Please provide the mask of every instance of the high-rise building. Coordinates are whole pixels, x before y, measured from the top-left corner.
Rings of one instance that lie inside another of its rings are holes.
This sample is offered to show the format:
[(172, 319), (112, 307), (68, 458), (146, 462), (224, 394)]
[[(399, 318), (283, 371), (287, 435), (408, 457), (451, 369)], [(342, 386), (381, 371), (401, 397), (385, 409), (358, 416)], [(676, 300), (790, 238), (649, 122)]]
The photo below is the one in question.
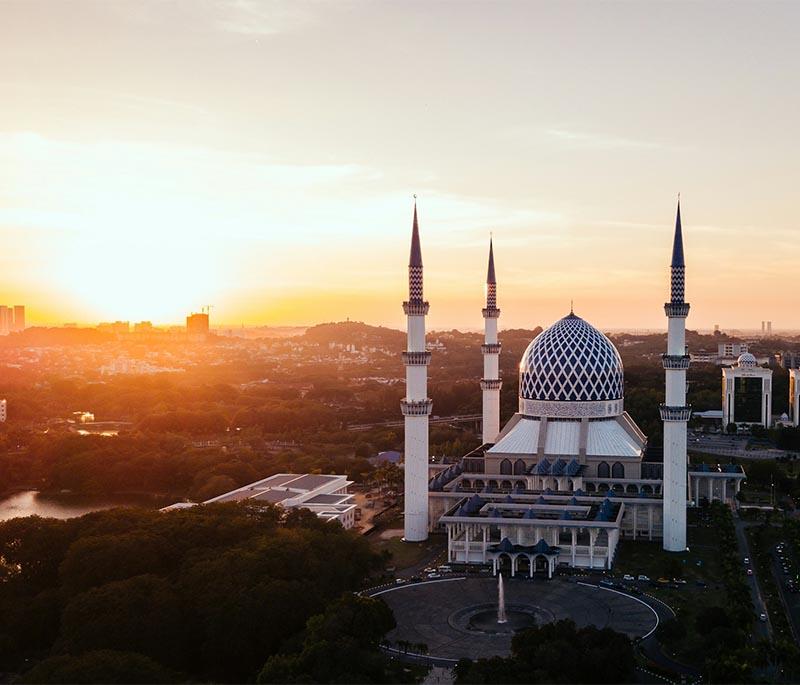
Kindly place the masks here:
[(773, 336), (772, 335), (772, 321), (767, 321), (766, 324), (766, 335), (769, 337)]
[(772, 395), (772, 369), (759, 367), (755, 356), (748, 352), (740, 355), (735, 366), (723, 369), (722, 405), (723, 411), (723, 428), (732, 423), (739, 425), (749, 425), (756, 424), (771, 427)]
[(665, 371), (665, 403), (659, 408), (664, 426), (663, 497), (663, 547), (665, 551), (683, 552), (686, 548), (687, 472), (687, 426), (692, 410), (686, 403), (686, 374), (690, 361), (685, 342), (685, 321), (688, 315), (690, 306), (685, 300), (685, 266), (683, 246), (680, 207), (678, 202), (671, 265), (671, 298), (664, 306), (668, 321), (667, 353), (662, 358)]
[(203, 342), (208, 338), (209, 330), (209, 314), (205, 313), (193, 313), (186, 317), (186, 329), (188, 340), (195, 342)]
[(423, 296), (423, 269), (416, 203), (415, 201), (409, 267), (409, 299), (402, 305), (407, 318), (407, 349), (402, 355), (406, 370), (406, 397), (400, 402), (404, 420), (404, 539), (409, 542), (425, 541), (428, 536), (428, 473), (429, 451), (429, 418), (432, 408), (432, 400), (427, 397), (427, 369), (431, 356), (425, 346), (425, 318), (430, 308)]
[(13, 323), (12, 312), (8, 306), (0, 305), (0, 336), (4, 336), (9, 335)]
[(485, 323), (485, 340), (481, 348), (484, 362), (483, 379), (479, 382), (482, 390), (482, 440), (484, 444), (494, 443), (500, 431), (500, 391), (502, 384), (499, 374), (499, 357), (501, 346), (498, 340), (498, 319), (501, 311), (497, 308), (497, 291), (492, 242), (490, 238), (490, 245), (486, 289), (486, 305), (482, 311)]
[(800, 369), (794, 368), (789, 370), (789, 394), (790, 416), (792, 425), (796, 427), (800, 426)]
[(13, 309), (13, 325), (12, 330), (15, 332), (20, 332), (24, 331), (26, 326), (25, 319), (25, 305), (15, 305)]

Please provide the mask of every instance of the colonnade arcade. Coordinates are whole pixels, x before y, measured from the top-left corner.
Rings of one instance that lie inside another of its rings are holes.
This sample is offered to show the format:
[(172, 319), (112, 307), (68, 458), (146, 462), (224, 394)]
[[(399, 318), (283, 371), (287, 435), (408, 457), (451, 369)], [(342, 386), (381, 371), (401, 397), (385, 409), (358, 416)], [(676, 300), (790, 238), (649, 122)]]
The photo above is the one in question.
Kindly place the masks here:
[[(498, 571), (501, 554), (527, 554), (528, 563), (538, 554), (546, 553), (540, 547), (558, 550), (558, 559), (553, 558), (548, 563), (553, 567), (559, 562), (571, 567), (611, 569), (620, 535), (620, 529), (618, 523), (609, 523), (602, 525), (547, 525), (545, 521), (520, 521), (513, 525), (496, 526), (485, 520), (471, 522), (446, 522), (448, 545), (448, 561), (454, 563), (492, 563), (494, 572)], [(519, 561), (514, 556), (511, 572), (519, 571)], [(511, 544), (514, 549), (503, 549)], [(529, 544), (536, 539), (536, 545)]]

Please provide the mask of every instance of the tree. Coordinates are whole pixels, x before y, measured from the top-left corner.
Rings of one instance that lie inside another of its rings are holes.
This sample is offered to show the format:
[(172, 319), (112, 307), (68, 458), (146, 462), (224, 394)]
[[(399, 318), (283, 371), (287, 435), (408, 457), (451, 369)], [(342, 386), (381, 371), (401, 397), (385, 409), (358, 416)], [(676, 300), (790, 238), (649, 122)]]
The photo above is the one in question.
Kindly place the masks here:
[(121, 684), (152, 683), (170, 683), (181, 682), (185, 680), (148, 657), (136, 653), (105, 650), (86, 652), (77, 656), (63, 655), (51, 657), (38, 664), (22, 676), (20, 683), (117, 683)]
[(462, 660), (456, 666), (456, 683), (460, 685), (471, 683), (520, 683), (543, 682), (578, 683), (611, 683), (632, 682), (635, 663), (632, 644), (627, 636), (609, 629), (598, 629), (592, 626), (578, 629), (572, 621), (562, 620), (516, 633), (512, 639), (512, 655), (507, 658), (480, 659), (476, 661)]
[(297, 654), (272, 656), (265, 664), (258, 677), (258, 683), (323, 683), (340, 682), (371, 683), (388, 682), (387, 661), (378, 648), (386, 633), (396, 626), (391, 610), (382, 600), (363, 597), (349, 593), (327, 607), (324, 613), (309, 619), (306, 628), (306, 635), (301, 652)]

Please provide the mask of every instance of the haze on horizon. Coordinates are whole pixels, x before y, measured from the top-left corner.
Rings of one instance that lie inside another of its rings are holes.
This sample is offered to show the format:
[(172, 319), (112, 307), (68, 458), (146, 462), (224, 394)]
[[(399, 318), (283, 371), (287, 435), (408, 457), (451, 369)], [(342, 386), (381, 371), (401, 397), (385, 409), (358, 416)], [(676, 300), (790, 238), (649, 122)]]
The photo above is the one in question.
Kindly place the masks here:
[(676, 195), (681, 191), (691, 328), (756, 328), (767, 318), (776, 330), (795, 328), (797, 204), (800, 47), (796, 39), (800, 7), (797, 3), (363, 2), (259, 2), (255, 0), (74, 1), (4, 0), (0, 5), (0, 302), (27, 304), (30, 324), (126, 319), (178, 323), (188, 312), (212, 303), (214, 323), (292, 325), (348, 318), (402, 328), (413, 192), (418, 195), (430, 327), (479, 328), (488, 237), (494, 233), (503, 328), (545, 325), (568, 312), (573, 298), (576, 312), (602, 328), (662, 328)]

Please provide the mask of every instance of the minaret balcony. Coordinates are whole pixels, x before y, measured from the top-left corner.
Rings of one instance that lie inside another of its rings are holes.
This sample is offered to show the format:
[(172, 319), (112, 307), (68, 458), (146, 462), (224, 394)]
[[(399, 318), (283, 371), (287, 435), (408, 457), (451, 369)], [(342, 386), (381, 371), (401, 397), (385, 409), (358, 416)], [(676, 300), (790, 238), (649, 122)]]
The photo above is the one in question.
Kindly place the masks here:
[(404, 351), (402, 354), (403, 363), (407, 366), (426, 366), (430, 363), (431, 357), (431, 352), (414, 352)]
[(669, 370), (684, 370), (689, 368), (690, 364), (690, 355), (670, 355), (664, 354), (662, 357), (663, 368)]
[(689, 303), (679, 302), (671, 302), (669, 303), (665, 303), (664, 308), (666, 316), (674, 318), (684, 318), (688, 316), (690, 307)]
[(426, 316), (429, 310), (429, 303), (421, 300), (411, 300), (403, 303), (404, 313), (408, 316)]
[(691, 406), (676, 406), (660, 405), (660, 412), (662, 421), (669, 422), (688, 422), (691, 416)]
[(501, 343), (487, 343), (481, 345), (481, 352), (484, 354), (499, 354), (501, 350)]
[(500, 390), (502, 386), (502, 379), (481, 379), (480, 384), (481, 390)]
[(484, 318), (499, 318), (500, 314), (500, 309), (495, 307), (487, 307), (482, 309), (482, 313)]
[(432, 408), (432, 400), (430, 398), (422, 400), (401, 400), (401, 410), (404, 416), (426, 416), (431, 414)]

